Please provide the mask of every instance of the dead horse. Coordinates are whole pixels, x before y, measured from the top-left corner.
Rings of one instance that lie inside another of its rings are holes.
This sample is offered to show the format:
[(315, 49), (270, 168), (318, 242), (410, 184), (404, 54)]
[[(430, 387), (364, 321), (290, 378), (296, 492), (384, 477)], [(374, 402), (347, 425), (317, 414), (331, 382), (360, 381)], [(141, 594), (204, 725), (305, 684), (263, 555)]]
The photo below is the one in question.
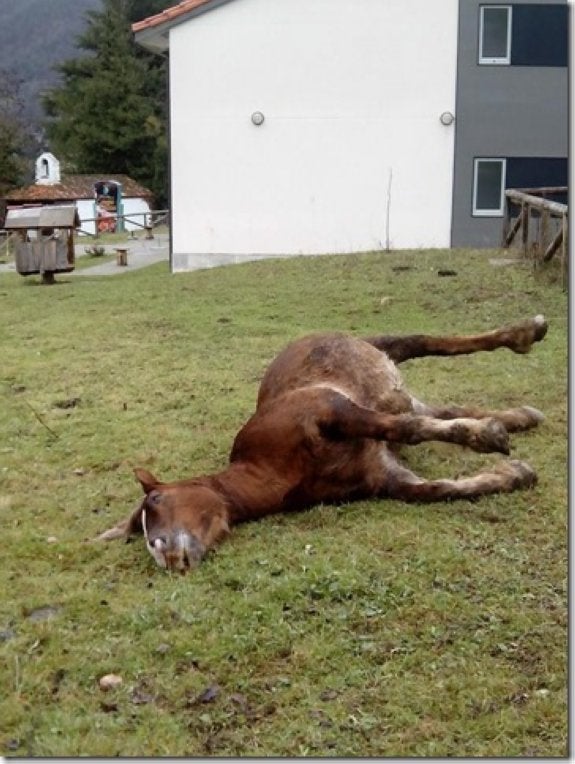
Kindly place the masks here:
[(542, 413), (528, 405), (504, 410), (485, 410), (470, 406), (428, 406), (407, 392), (396, 365), (406, 360), (430, 355), (447, 356), (506, 348), (524, 354), (548, 332), (545, 318), (540, 316), (477, 335), (441, 337), (422, 335), (369, 337), (363, 340), (339, 333), (309, 335), (288, 345), (272, 362), (262, 378), (255, 412), (235, 437), (228, 466), (216, 474), (164, 483), (142, 468), (134, 471), (146, 495), (129, 517), (97, 538), (107, 540), (143, 533), (150, 552), (160, 566), (183, 573), (197, 565), (207, 550), (224, 537), (234, 523), (278, 512), (301, 509), (319, 503), (336, 503), (371, 497), (423, 502), (475, 497), (527, 487), (536, 483), (536, 475), (528, 464), (515, 460), (502, 461), (472, 477), (426, 481), (398, 461), (398, 446), (433, 440), (455, 443), (478, 451), (509, 454), (508, 433), (530, 429), (543, 420)]

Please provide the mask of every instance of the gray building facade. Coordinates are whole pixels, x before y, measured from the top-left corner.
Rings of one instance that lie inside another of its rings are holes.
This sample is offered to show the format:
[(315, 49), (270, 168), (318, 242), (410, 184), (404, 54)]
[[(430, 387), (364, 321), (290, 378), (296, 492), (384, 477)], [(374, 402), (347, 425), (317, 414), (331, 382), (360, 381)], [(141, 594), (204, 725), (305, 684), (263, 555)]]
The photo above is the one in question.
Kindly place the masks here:
[(500, 245), (503, 221), (505, 189), (563, 186), (568, 184), (568, 112), (569, 8), (566, 0), (523, 0), (519, 3), (486, 3), (479, 0), (460, 0), (452, 229), (451, 242), (453, 247), (491, 247)]

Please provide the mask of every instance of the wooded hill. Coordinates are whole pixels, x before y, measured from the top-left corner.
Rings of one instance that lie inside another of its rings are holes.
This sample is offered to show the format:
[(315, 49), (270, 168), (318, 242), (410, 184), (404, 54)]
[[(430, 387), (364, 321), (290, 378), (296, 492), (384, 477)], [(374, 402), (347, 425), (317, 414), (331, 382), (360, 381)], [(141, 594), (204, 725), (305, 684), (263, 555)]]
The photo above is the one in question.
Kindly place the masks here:
[(22, 81), (19, 93), (24, 103), (24, 116), (35, 132), (39, 130), (44, 116), (39, 94), (60, 82), (59, 76), (53, 67), (64, 60), (83, 54), (76, 47), (76, 39), (85, 27), (87, 10), (98, 9), (101, 4), (100, 0), (0, 0), (0, 70), (10, 70)]
[(167, 76), (165, 59), (148, 53), (134, 43), (130, 27), (134, 22), (165, 9), (174, 0), (17, 0), (0, 0), (0, 193), (23, 183), (29, 161), (41, 149), (47, 149), (56, 154), (67, 170), (82, 173), (125, 173), (152, 190), (157, 203), (163, 204), (167, 196)]

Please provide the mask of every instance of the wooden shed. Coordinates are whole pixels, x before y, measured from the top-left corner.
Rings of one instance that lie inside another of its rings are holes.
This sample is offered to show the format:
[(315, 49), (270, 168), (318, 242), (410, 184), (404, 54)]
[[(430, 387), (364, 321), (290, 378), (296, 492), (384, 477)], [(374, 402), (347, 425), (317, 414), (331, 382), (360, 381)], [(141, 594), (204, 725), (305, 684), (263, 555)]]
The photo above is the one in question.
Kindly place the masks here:
[(15, 250), (16, 270), (23, 276), (41, 273), (43, 283), (53, 283), (55, 274), (74, 271), (75, 265), (74, 232), (80, 225), (80, 219), (75, 205), (20, 207), (8, 208), (4, 225), (5, 230), (17, 233), (18, 239)]

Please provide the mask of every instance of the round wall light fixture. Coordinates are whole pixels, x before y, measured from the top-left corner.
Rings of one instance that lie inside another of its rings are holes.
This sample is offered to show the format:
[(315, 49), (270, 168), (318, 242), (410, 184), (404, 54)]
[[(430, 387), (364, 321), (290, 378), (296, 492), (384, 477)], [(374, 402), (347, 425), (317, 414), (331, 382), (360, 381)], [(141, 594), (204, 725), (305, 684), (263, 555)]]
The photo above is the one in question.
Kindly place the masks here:
[(448, 126), (452, 124), (455, 120), (455, 116), (449, 111), (444, 111), (440, 116), (440, 121), (444, 126)]
[(263, 113), (259, 111), (254, 111), (256, 112), (252, 113), (251, 118), (252, 123), (256, 126), (260, 126), (264, 123), (265, 118)]

